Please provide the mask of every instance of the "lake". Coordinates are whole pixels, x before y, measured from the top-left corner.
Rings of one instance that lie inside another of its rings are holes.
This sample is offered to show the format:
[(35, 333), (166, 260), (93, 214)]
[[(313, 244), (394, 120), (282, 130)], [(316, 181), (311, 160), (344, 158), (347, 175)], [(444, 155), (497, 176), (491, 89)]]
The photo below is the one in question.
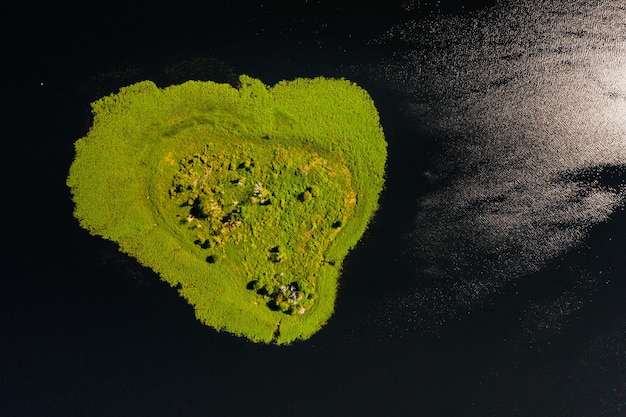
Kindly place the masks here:
[[(9, 170), (4, 285), (2, 293), (0, 416), (277, 416), (292, 413), (309, 416), (619, 416), (626, 410), (626, 264), (623, 259), (626, 191), (626, 6), (610, 1), (561, 3), (522, 1), (462, 6), (443, 1), (437, 6), (408, 1), (384, 4), (378, 11), (345, 3), (303, 2), (287, 6), (219, 6), (217, 11), (183, 11), (176, 24), (166, 25), (169, 11), (127, 9), (121, 16), (112, 8), (77, 22), (50, 5), (30, 14), (30, 27), (40, 36), (26, 55), (13, 59), (7, 86), (5, 142), (9, 144)], [(312, 339), (285, 347), (258, 345), (206, 327), (195, 321), (192, 308), (155, 274), (119, 252), (114, 244), (88, 235), (72, 217), (72, 204), (65, 180), (74, 155), (73, 142), (87, 132), (91, 122), (88, 103), (134, 81), (150, 79), (163, 86), (193, 78), (227, 81), (243, 72), (271, 84), (283, 79), (321, 75), (351, 79), (369, 91), (377, 105), (389, 145), (387, 181), (376, 217), (362, 240), (346, 259), (334, 316)]]

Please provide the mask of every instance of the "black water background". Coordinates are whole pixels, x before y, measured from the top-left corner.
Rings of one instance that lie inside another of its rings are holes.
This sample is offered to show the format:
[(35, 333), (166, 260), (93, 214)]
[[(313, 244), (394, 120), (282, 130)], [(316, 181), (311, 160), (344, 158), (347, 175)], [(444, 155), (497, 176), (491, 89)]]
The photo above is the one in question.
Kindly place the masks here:
[[(421, 173), (429, 167), (430, 157), (437, 152), (436, 138), (425, 137), (405, 120), (392, 93), (365, 78), (354, 80), (368, 89), (376, 101), (389, 143), (388, 185), (381, 198), (381, 208), (364, 239), (346, 261), (335, 315), (323, 330), (307, 342), (281, 347), (258, 345), (205, 328), (194, 320), (192, 309), (150, 271), (118, 252), (114, 244), (90, 236), (75, 223), (65, 178), (73, 156), (73, 141), (86, 133), (90, 122), (88, 103), (106, 91), (145, 77), (166, 85), (172, 79), (162, 71), (164, 64), (202, 56), (215, 57), (269, 84), (294, 76), (341, 75), (343, 65), (368, 63), (389, 52), (359, 42), (389, 24), (366, 11), (341, 25), (329, 23), (328, 33), (320, 37), (303, 35), (317, 28), (325, 10), (321, 6), (320, 17), (310, 16), (298, 36), (252, 35), (250, 27), (240, 26), (241, 37), (230, 36), (226, 46), (216, 46), (217, 30), (185, 29), (184, 25), (166, 27), (158, 20), (138, 26), (145, 31), (126, 42), (124, 36), (137, 31), (130, 18), (113, 25), (116, 14), (108, 10), (95, 21), (72, 24), (70, 17), (53, 22), (66, 27), (52, 33), (40, 32), (41, 42), (30, 54), (11, 61), (16, 71), (6, 79), (5, 140), (10, 158), (6, 183), (5, 270), (1, 294), (0, 416), (270, 416), (296, 412), (302, 415), (415, 416), (554, 416), (613, 415), (623, 397), (625, 357), (609, 340), (624, 341), (625, 294), (623, 253), (626, 216), (619, 211), (605, 224), (595, 227), (584, 244), (531, 276), (493, 296), (490, 302), (429, 332), (412, 329), (391, 311), (380, 311), (380, 301), (417, 286), (405, 239), (417, 209), (416, 198), (429, 191)], [(517, 323), (531, 305), (545, 303), (574, 288), (579, 271), (595, 276), (603, 271), (603, 284), (592, 284), (591, 297), (562, 331), (530, 339)], [(88, 51), (78, 41), (96, 27), (104, 29), (94, 34)], [(44, 9), (35, 24), (52, 30)], [(398, 18), (392, 12), (377, 17)], [(200, 17), (190, 21), (200, 26)]]

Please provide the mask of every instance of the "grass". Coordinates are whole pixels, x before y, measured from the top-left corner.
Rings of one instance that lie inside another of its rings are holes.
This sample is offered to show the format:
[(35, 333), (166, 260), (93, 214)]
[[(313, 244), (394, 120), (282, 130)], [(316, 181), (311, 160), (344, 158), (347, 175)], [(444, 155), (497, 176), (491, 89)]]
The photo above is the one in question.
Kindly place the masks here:
[(365, 90), (346, 80), (321, 78), (284, 81), (270, 88), (257, 80), (243, 75), (237, 88), (224, 84), (191, 81), (161, 89), (149, 80), (134, 84), (92, 103), (94, 122), (88, 134), (76, 142), (76, 155), (67, 179), (75, 204), (75, 216), (90, 233), (118, 242), (120, 249), (154, 270), (194, 307), (197, 318), (207, 325), (260, 342), (288, 343), (310, 337), (325, 324), (333, 312), (342, 261), (362, 236), (377, 207), (384, 180), (386, 144), (374, 103)]

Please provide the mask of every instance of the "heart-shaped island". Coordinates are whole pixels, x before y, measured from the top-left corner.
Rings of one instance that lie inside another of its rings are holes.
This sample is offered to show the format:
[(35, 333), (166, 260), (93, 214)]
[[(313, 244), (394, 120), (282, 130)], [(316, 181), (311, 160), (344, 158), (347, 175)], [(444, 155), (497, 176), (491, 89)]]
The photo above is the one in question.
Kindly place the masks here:
[(121, 250), (155, 271), (194, 307), (197, 318), (209, 326), (249, 338), (254, 341), (283, 344), (310, 337), (325, 324), (333, 312), (342, 261), (363, 234), (378, 205), (378, 198), (384, 183), (386, 144), (375, 105), (367, 92), (348, 80), (320, 78), (283, 81), (269, 88), (257, 79), (242, 75), (237, 86), (204, 81), (192, 81), (162, 89), (149, 81), (139, 82), (92, 103), (94, 122), (87, 135), (76, 142), (76, 155), (67, 179), (75, 205), (75, 216), (90, 233), (117, 242)]

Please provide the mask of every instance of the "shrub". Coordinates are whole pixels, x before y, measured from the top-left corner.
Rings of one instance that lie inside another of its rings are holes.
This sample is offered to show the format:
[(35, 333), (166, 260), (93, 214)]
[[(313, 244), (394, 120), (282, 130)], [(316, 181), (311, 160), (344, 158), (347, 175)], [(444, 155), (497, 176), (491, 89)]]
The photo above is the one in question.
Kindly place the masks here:
[(299, 194), (298, 198), (301, 202), (305, 203), (311, 200), (313, 196), (313, 195), (309, 189), (308, 189), (303, 192)]

